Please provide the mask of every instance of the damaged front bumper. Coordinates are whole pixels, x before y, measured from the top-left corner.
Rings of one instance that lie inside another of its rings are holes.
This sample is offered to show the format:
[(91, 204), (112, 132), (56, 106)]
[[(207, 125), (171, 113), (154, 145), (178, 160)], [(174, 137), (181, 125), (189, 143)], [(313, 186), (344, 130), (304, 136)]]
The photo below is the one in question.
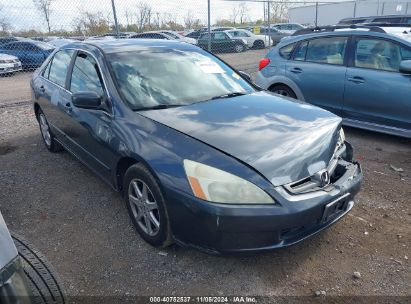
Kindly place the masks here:
[(168, 190), (167, 196), (172, 203), (169, 207), (170, 219), (175, 219), (171, 224), (174, 237), (180, 244), (190, 246), (211, 253), (221, 254), (226, 253), (266, 251), (295, 244), (325, 229), (335, 223), (351, 210), (354, 204), (354, 198), (360, 189), (363, 177), (360, 164), (344, 160), (352, 158), (346, 150), (345, 158), (339, 158), (331, 177), (331, 182), (326, 186), (299, 193), (293, 193), (285, 186), (279, 186), (275, 188), (278, 194), (277, 204), (269, 206), (237, 205), (217, 204), (204, 201), (175, 190)]

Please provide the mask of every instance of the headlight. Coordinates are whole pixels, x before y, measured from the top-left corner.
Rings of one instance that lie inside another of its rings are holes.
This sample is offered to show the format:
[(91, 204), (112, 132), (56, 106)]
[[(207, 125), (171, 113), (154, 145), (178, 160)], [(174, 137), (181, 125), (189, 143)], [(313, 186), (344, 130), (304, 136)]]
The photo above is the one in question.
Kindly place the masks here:
[(239, 177), (221, 170), (190, 160), (184, 160), (184, 166), (187, 177), (192, 190), (195, 196), (198, 198), (212, 202), (220, 203), (243, 204), (274, 204), (274, 200), (264, 191), (257, 186)]

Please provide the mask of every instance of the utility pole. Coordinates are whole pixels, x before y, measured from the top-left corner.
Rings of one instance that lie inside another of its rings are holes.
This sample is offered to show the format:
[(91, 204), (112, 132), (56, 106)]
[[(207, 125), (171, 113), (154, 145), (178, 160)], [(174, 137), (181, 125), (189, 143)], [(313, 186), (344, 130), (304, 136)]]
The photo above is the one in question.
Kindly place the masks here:
[(208, 51), (211, 52), (211, 6), (210, 8), (211, 4), (211, 0), (208, 0)]
[(271, 20), (270, 16), (271, 18), (270, 11), (270, 4), (272, 3), (268, 2), (267, 1), (267, 6), (268, 6), (267, 10), (268, 18), (267, 17), (268, 21), (268, 31), (269, 31), (268, 40), (269, 48), (271, 45), (271, 35), (270, 37), (271, 31)]
[(318, 25), (318, 2), (316, 2), (315, 9), (315, 27), (319, 26)]
[(113, 15), (114, 17), (115, 26), (116, 34), (117, 38), (119, 38), (119, 27), (116, 13), (116, 9), (115, 5), (114, 0), (111, 0), (112, 4)]

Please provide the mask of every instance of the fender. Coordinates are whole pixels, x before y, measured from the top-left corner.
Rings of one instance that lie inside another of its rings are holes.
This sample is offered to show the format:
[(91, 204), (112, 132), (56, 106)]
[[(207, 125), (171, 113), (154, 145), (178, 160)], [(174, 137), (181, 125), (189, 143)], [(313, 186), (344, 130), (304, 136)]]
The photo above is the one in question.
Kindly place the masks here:
[(305, 101), (306, 101), (304, 96), (302, 92), (299, 88), (297, 84), (295, 82), (284, 76), (278, 75), (268, 78), (266, 84), (269, 84), (264, 88), (268, 90), (271, 86), (279, 84), (283, 84), (288, 86), (289, 87), (294, 91), (297, 96), (298, 100)]

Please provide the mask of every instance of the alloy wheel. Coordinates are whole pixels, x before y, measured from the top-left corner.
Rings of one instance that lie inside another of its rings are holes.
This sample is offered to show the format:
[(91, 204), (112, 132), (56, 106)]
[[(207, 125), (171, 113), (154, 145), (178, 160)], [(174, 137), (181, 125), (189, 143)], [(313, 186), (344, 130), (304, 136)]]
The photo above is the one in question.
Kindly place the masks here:
[(139, 179), (133, 179), (129, 185), (128, 194), (130, 206), (135, 220), (139, 226), (145, 233), (151, 237), (157, 235), (160, 229), (160, 215), (157, 203), (150, 189), (146, 183)]
[(235, 46), (235, 51), (239, 53), (243, 51), (243, 46), (239, 44)]

